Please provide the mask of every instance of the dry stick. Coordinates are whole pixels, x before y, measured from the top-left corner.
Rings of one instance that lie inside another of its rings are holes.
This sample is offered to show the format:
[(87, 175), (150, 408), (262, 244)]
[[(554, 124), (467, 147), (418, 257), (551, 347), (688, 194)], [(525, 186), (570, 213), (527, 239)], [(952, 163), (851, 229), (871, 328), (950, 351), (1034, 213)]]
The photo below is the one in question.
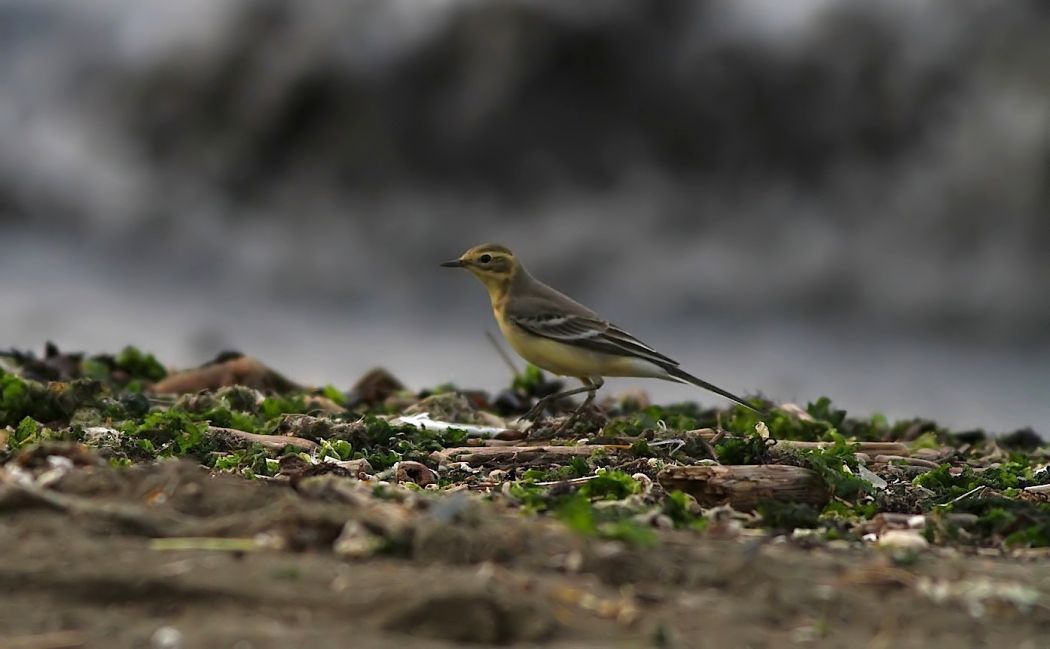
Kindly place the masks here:
[[(846, 442), (856, 446), (856, 451), (861, 453), (878, 454), (892, 453), (903, 457), (911, 452), (906, 444), (899, 442), (858, 442), (854, 443)], [(778, 445), (782, 445), (789, 448), (806, 449), (821, 449), (833, 446), (832, 442), (812, 442), (785, 440), (778, 440)]]
[(704, 447), (705, 451), (711, 459), (715, 462), (720, 464), (718, 458), (717, 453), (712, 442), (710, 442), (702, 437), (703, 436), (698, 436), (697, 438), (702, 446)]
[(985, 485), (981, 485), (967, 492), (944, 504), (944, 505), (948, 505), (953, 504), (983, 490), (988, 487)]
[(660, 484), (667, 490), (679, 489), (694, 496), (700, 505), (709, 507), (728, 504), (741, 511), (753, 510), (760, 502), (772, 500), (807, 503), (822, 508), (830, 498), (829, 488), (818, 474), (810, 469), (788, 465), (693, 465), (689, 466), (670, 466), (661, 471), (657, 477)]
[(535, 483), (536, 486), (571, 485), (577, 485), (586, 483), (599, 477), (598, 475), (590, 475), (592, 476), (587, 476), (561, 480), (538, 482)]
[(933, 469), (937, 468), (941, 465), (932, 461), (919, 458), (915, 458), (898, 455), (887, 455), (879, 454), (874, 457), (874, 462), (879, 463), (887, 463), (896, 462), (905, 464)]
[(248, 448), (254, 443), (271, 450), (281, 450), (287, 446), (291, 446), (309, 452), (319, 449), (320, 445), (308, 439), (283, 435), (261, 435), (230, 428), (208, 426), (207, 435), (213, 440), (229, 449)]
[[(509, 447), (518, 446), (531, 443), (527, 440), (523, 439), (513, 440), (491, 439), (480, 439), (475, 442), (475, 447)], [(543, 445), (539, 442), (534, 442), (538, 445)], [(476, 440), (468, 440), (468, 443), (474, 441)]]
[(598, 448), (611, 453), (629, 450), (629, 446), (617, 445), (587, 445), (583, 446), (521, 446), (499, 447), (455, 447), (433, 452), (430, 457), (437, 463), (456, 462), (463, 462), (473, 466), (497, 463), (512, 464), (523, 464), (544, 461), (563, 461), (572, 457), (590, 457)]

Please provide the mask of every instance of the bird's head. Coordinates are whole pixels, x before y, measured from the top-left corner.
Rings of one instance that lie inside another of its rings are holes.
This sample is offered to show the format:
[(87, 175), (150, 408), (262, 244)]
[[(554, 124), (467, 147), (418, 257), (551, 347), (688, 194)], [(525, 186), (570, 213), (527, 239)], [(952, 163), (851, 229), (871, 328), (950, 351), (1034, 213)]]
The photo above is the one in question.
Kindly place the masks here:
[(492, 244), (482, 244), (469, 249), (457, 259), (443, 263), (443, 267), (465, 268), (481, 280), (490, 291), (498, 290), (506, 286), (519, 270), (520, 265), (512, 251), (502, 245)]

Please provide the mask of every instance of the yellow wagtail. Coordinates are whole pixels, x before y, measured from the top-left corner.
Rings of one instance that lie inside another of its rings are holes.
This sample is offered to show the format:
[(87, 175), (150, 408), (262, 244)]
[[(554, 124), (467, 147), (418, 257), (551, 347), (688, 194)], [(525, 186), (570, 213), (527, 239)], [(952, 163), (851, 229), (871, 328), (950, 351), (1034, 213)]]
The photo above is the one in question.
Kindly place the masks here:
[(584, 383), (583, 387), (565, 391), (541, 399), (525, 418), (534, 419), (551, 402), (564, 397), (587, 392), (586, 400), (563, 425), (563, 429), (594, 400), (596, 391), (604, 384), (603, 377), (615, 376), (656, 378), (695, 385), (720, 395), (757, 412), (755, 408), (738, 396), (685, 372), (679, 364), (567, 296), (533, 278), (507, 247), (493, 244), (484, 244), (469, 249), (456, 260), (445, 262), (441, 266), (466, 268), (484, 284), (488, 291), (496, 321), (508, 342), (526, 361), (557, 375), (576, 377)]

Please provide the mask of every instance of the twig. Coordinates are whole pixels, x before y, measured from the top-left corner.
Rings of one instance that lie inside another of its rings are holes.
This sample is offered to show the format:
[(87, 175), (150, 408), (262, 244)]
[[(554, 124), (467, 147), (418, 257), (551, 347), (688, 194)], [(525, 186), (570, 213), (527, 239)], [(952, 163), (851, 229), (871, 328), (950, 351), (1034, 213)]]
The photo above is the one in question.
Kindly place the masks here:
[(945, 506), (953, 504), (957, 502), (983, 490), (988, 487), (985, 485), (980, 485), (948, 502), (939, 506)]
[(704, 448), (709, 457), (717, 463), (720, 464), (718, 458), (717, 453), (712, 443), (708, 442), (707, 440), (702, 437), (697, 437), (700, 443)]
[(549, 446), (462, 447), (448, 448), (433, 452), (430, 457), (436, 463), (463, 462), (473, 466), (492, 464), (521, 465), (548, 462), (553, 463), (562, 462), (573, 457), (589, 457), (596, 452), (616, 453), (626, 451), (630, 447), (617, 445)]
[(873, 461), (877, 463), (890, 463), (895, 462), (909, 465), (935, 469), (940, 466), (938, 463), (920, 458), (907, 457), (899, 455), (889, 455), (879, 454), (875, 456)]
[(291, 446), (309, 452), (319, 449), (320, 445), (311, 440), (285, 435), (267, 435), (257, 434), (230, 428), (208, 426), (207, 433), (208, 437), (229, 450), (234, 449), (248, 448), (253, 444), (258, 444), (270, 450), (281, 450), (288, 446)]
[(667, 446), (674, 445), (674, 448), (668, 451), (669, 454), (673, 454), (685, 446), (687, 442), (684, 440), (676, 438), (666, 439), (656, 441), (648, 442), (648, 446), (652, 447), (661, 446)]
[(591, 476), (587, 476), (569, 479), (549, 481), (540, 482), (536, 482), (535, 486), (571, 485), (583, 484), (598, 477), (596, 474)]
[[(849, 446), (856, 446), (856, 452), (880, 455), (889, 454), (900, 456), (905, 456), (910, 452), (906, 444), (898, 442), (854, 442), (846, 441)], [(806, 449), (822, 449), (834, 446), (834, 442), (813, 442), (790, 440), (778, 440), (777, 445), (785, 448)]]

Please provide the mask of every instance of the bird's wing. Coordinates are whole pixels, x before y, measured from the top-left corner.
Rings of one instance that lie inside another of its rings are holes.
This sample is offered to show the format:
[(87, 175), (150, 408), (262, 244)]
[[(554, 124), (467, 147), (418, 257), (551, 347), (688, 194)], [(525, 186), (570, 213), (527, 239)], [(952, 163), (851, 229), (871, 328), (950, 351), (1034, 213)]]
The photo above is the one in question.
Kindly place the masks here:
[(513, 324), (534, 335), (564, 343), (616, 356), (630, 356), (651, 362), (659, 366), (679, 366), (676, 361), (660, 353), (622, 329), (589, 313), (572, 313), (556, 304), (543, 300), (520, 300), (516, 308), (507, 310), (505, 317)]

